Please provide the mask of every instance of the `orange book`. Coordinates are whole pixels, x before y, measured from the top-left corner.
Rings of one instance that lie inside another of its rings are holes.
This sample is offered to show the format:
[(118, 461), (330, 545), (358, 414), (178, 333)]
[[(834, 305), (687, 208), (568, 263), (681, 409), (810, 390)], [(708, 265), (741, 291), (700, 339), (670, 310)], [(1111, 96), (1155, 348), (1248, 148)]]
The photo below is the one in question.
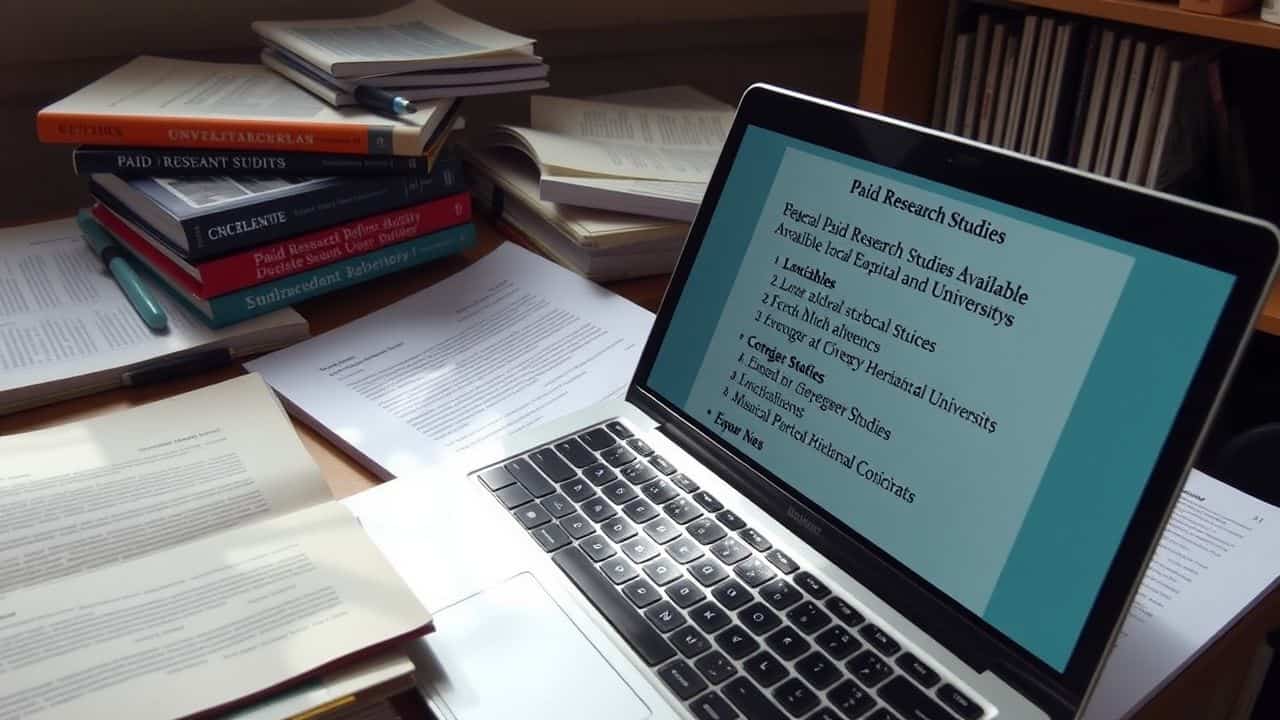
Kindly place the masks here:
[(447, 130), (455, 100), (447, 99), (418, 103), (418, 112), (393, 118), (358, 108), (334, 108), (261, 65), (202, 62), (142, 56), (37, 113), (37, 135), (42, 142), (147, 147), (171, 147), (340, 153), (346, 154), (419, 156), (440, 131)]

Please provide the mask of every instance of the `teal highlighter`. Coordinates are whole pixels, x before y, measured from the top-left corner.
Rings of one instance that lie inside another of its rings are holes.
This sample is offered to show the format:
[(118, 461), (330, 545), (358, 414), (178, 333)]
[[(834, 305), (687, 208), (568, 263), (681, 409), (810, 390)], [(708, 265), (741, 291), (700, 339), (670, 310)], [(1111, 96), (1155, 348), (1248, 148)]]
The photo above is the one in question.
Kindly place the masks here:
[(101, 260), (111, 274), (134, 309), (147, 327), (156, 332), (164, 331), (167, 327), (167, 317), (164, 311), (155, 300), (127, 259), (126, 253), (116, 242), (93, 218), (88, 210), (81, 209), (77, 216), (77, 222), (88, 245)]

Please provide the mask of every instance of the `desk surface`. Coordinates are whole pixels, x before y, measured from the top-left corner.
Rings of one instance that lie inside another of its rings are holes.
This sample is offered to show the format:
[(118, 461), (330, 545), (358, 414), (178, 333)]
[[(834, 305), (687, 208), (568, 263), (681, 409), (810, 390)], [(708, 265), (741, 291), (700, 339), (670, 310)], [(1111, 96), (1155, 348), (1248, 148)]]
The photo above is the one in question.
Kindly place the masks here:
[[(1224, 716), (1257, 646), (1267, 631), (1280, 625), (1280, 592), (1273, 593), (1259, 604), (1140, 712), (1134, 720), (1186, 720)], [(455, 273), (494, 249), (502, 239), (489, 224), (478, 220), (478, 243), (462, 255), (445, 259), (300, 304), (296, 309), (308, 319), (313, 334), (320, 334), (387, 305)], [(0, 435), (32, 430), (139, 405), (208, 385), (244, 373), (238, 365), (144, 387), (121, 389), (0, 417)], [(295, 426), (333, 492), (339, 499), (375, 485), (376, 478), (311, 429), (295, 421)], [(666, 287), (666, 276), (608, 283), (609, 288), (648, 309), (656, 311)], [(1280, 335), (1280, 284), (1273, 291), (1259, 328)]]

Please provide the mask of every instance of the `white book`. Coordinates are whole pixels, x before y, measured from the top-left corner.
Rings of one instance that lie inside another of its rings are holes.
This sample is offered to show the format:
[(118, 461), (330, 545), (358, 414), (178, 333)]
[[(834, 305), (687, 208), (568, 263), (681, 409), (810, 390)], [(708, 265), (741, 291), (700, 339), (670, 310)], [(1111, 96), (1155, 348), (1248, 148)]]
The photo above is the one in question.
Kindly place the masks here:
[(1136, 40), (1132, 50), (1129, 75), (1126, 85), (1125, 95), (1116, 131), (1116, 140), (1114, 146), (1109, 176), (1116, 179), (1124, 179), (1130, 154), (1137, 111), (1147, 83), (1147, 57), (1150, 46), (1146, 40)]
[(1005, 46), (1008, 29), (1005, 23), (996, 23), (993, 30), (981, 95), (976, 140), (989, 143), (993, 121), (993, 116), (1005, 52)]
[(979, 16), (975, 38), (974, 55), (966, 97), (961, 133), (966, 138), (976, 138), (981, 102), (982, 92), (984, 87), (986, 66), (991, 42), (992, 22), (991, 16), (985, 13)]
[(1038, 45), (1038, 25), (1040, 18), (1034, 15), (1027, 15), (1024, 19), (1024, 23), (1019, 45), (1017, 65), (1010, 104), (1009, 117), (1001, 144), (1006, 148), (1013, 150), (1017, 148), (1026, 111), (1026, 102), (1031, 75), (1033, 61)]
[(1018, 148), (1020, 152), (1030, 155), (1034, 153), (1043, 111), (1043, 98), (1048, 78), (1051, 55), (1056, 35), (1055, 20), (1046, 17), (1041, 19), (1036, 54), (1028, 94), (1026, 115)]
[(1112, 68), (1111, 64), (1116, 44), (1116, 34), (1114, 30), (1106, 29), (1102, 33), (1095, 70), (1091, 79), (1087, 113), (1081, 141), (1080, 153), (1076, 163), (1077, 169), (1089, 171), (1092, 167), (1095, 150), (1098, 143), (1100, 127), (1102, 123), (1104, 102), (1108, 95), (1108, 89)]
[(1009, 119), (1009, 107), (1014, 77), (1020, 49), (1020, 39), (1016, 36), (1011, 36), (1007, 42), (1002, 68), (1000, 81), (990, 140), (992, 144), (1002, 145)]
[(955, 41), (954, 64), (952, 68), (943, 129), (950, 134), (959, 134), (963, 122), (964, 104), (967, 94), (975, 37), (973, 32), (958, 34)]
[(1050, 73), (1043, 99), (1044, 111), (1035, 153), (1037, 157), (1047, 158), (1051, 142), (1061, 120), (1060, 114), (1066, 65), (1074, 41), (1076, 25), (1073, 21), (1059, 25), (1056, 35)]
[(1092, 169), (1097, 174), (1106, 175), (1109, 170), (1123, 96), (1126, 90), (1130, 55), (1134, 39), (1127, 35), (1119, 41), (1112, 70), (1111, 78), (1108, 84), (1108, 95), (1104, 111), (1099, 139)]
[(1139, 117), (1134, 134), (1134, 143), (1125, 178), (1127, 182), (1138, 184), (1144, 183), (1154, 142), (1157, 122), (1164, 96), (1164, 90), (1169, 72), (1170, 60), (1170, 43), (1162, 43), (1157, 46), (1152, 54), (1148, 79), (1143, 95)]

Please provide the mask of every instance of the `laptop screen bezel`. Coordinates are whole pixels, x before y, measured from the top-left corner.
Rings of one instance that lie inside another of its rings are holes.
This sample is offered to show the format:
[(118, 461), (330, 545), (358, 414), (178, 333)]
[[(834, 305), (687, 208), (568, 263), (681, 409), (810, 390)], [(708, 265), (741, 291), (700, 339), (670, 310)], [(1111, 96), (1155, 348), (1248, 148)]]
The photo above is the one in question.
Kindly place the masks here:
[[(1220, 378), (1229, 376), (1272, 278), (1278, 253), (1275, 230), (1260, 222), (1211, 211), (1194, 203), (1123, 185), (894, 120), (757, 84), (745, 92), (631, 384), (627, 399), (657, 418), (672, 436), (682, 439), (738, 490), (979, 672), (993, 670), (1055, 717), (1069, 717), (1079, 705), (1110, 642), (1184, 480), (1206, 424), (1220, 397)], [(862, 537), (750, 459), (723, 442), (646, 383), (748, 125), (755, 126), (1144, 246), (1234, 275), (1236, 279), (1134, 513), (1064, 671), (1059, 672)]]

